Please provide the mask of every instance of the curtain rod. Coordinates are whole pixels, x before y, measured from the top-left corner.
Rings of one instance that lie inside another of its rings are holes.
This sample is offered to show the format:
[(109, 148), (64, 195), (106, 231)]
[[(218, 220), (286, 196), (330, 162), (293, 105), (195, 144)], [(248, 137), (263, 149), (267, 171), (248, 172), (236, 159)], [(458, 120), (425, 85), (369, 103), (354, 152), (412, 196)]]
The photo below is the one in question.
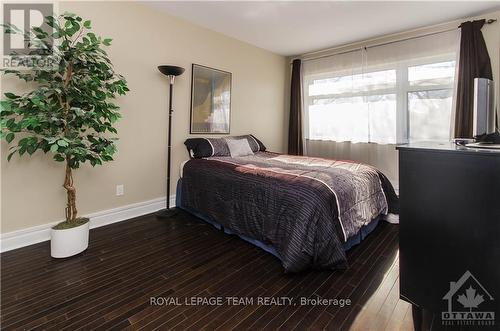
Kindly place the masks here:
[[(424, 37), (443, 33), (452, 31), (460, 28), (460, 25), (456, 28), (447, 28), (442, 30), (420, 34), (421, 35), (412, 36), (400, 39), (364, 46), (357, 47), (343, 51), (331, 53), (332, 54), (319, 55), (319, 56), (302, 59), (303, 62), (311, 61), (329, 57), (337, 55), (341, 55), (355, 51), (359, 49), (366, 49), (395, 43), (410, 40)], [(489, 19), (485, 21), (485, 24), (491, 24), (497, 22), (497, 19)], [(301, 59), (301, 56), (290, 59), (290, 63), (292, 63), (294, 59)], [(323, 52), (322, 51), (318, 51), (313, 53)], [(325, 52), (329, 51), (326, 48)], [(364, 42), (361, 40), (360, 44)], [(343, 46), (337, 47), (339, 48)]]

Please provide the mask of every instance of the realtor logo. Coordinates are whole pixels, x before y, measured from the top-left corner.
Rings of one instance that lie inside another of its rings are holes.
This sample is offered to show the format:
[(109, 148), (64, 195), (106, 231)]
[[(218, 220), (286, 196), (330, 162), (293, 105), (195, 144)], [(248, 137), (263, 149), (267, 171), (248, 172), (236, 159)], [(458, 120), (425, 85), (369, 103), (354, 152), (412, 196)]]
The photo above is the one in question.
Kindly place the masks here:
[(3, 13), (2, 29), (3, 31), (3, 57), (1, 63), (1, 69), (30, 70), (34, 69), (43, 70), (56, 70), (60, 62), (58, 55), (54, 51), (54, 45), (55, 29), (49, 23), (49, 17), (54, 16), (54, 5), (50, 3), (7, 3), (2, 5)]
[[(32, 32), (34, 28), (51, 35), (53, 31), (46, 23), (46, 17), (53, 15), (53, 5), (49, 3), (3, 3), (3, 23), (4, 31), (9, 30), (17, 31), (14, 33), (4, 33), (3, 44), (4, 56), (15, 55), (28, 55), (33, 54), (33, 51), (37, 49), (32, 40), (37, 36)], [(52, 38), (45, 38), (45, 42), (52, 48)]]
[(470, 271), (466, 271), (457, 282), (450, 282), (450, 289), (442, 299), (447, 301), (448, 309), (447, 311), (442, 312), (442, 325), (455, 325), (490, 326), (495, 324), (495, 313), (486, 309), (494, 299), (491, 295), (478, 280), (474, 277)]

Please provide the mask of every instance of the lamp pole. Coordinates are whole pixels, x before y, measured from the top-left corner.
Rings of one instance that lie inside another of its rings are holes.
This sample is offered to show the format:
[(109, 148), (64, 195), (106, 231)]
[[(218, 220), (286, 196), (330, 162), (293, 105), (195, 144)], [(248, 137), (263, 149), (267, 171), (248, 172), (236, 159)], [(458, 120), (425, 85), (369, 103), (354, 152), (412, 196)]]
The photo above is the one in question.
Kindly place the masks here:
[(176, 76), (170, 75), (169, 96), (169, 105), (168, 128), (168, 136), (167, 159), (168, 159), (167, 166), (167, 185), (166, 190), (167, 194), (166, 205), (166, 209), (169, 210), (170, 208), (170, 185), (171, 163), (171, 147), (172, 125), (172, 119), (173, 109), (172, 105), (173, 93), (173, 88), (175, 77)]
[(170, 209), (170, 186), (171, 164), (171, 147), (172, 131), (173, 99), (173, 89), (175, 77), (181, 75), (186, 69), (177, 66), (163, 65), (158, 67), (159, 71), (165, 75), (169, 78), (169, 106), (168, 123), (167, 158), (167, 172), (166, 195), (166, 209), (161, 210), (156, 213), (156, 216), (160, 218), (167, 218), (173, 216), (175, 213), (175, 209)]

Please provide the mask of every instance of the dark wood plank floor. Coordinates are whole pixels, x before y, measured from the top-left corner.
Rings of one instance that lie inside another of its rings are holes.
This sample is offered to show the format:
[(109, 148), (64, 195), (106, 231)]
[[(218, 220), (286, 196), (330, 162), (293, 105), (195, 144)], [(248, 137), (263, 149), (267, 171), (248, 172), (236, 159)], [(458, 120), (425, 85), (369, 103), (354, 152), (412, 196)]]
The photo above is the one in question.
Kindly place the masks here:
[[(383, 223), (362, 243), (348, 252), (350, 268), (343, 271), (311, 271), (298, 274), (284, 274), (279, 261), (271, 255), (233, 236), (229, 236), (181, 211), (175, 219), (159, 221), (151, 215), (91, 230), (89, 250), (75, 257), (60, 260), (51, 258), (49, 242), (42, 243), (1, 254), (1, 326), (3, 330), (18, 329), (51, 329), (58, 330), (99, 329), (134, 329), (244, 330), (248, 329), (285, 330), (412, 330), (411, 311), (408, 304), (399, 299), (398, 266), (398, 225)], [(252, 298), (255, 304), (214, 306), (206, 305), (191, 306), (184, 303), (185, 298), (198, 297), (211, 298), (231, 296)], [(341, 308), (337, 306), (300, 305), (300, 298), (342, 298), (352, 300), (352, 305)], [(257, 297), (293, 297), (295, 305), (257, 305)], [(150, 304), (151, 297), (177, 298), (183, 304), (154, 306)]]

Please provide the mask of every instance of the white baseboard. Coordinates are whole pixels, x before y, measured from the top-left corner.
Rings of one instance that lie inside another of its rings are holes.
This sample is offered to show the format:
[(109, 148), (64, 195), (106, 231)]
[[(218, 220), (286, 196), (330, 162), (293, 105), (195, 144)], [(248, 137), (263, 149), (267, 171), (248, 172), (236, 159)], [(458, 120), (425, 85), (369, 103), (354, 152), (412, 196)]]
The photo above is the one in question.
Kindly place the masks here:
[[(83, 216), (90, 218), (90, 228), (95, 228), (122, 221), (154, 212), (159, 210), (165, 208), (165, 197), (127, 205), (86, 215)], [(45, 241), (50, 240), (50, 228), (60, 222), (59, 221), (28, 228), (16, 231), (5, 233), (0, 235), (0, 252), (3, 252)], [(171, 195), (170, 200), (170, 205), (175, 207), (175, 195)]]

